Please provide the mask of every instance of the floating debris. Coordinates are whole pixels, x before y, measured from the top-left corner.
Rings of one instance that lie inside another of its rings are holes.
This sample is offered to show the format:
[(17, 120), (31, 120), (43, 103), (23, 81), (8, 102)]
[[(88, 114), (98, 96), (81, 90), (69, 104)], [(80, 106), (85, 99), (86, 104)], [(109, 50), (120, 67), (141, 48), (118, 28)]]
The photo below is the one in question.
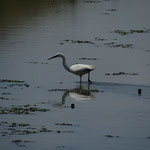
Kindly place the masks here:
[(137, 73), (129, 73), (121, 72), (117, 72), (119, 73), (115, 73), (109, 74), (111, 73), (105, 73), (105, 75), (115, 75), (113, 76), (118, 75), (140, 75)]

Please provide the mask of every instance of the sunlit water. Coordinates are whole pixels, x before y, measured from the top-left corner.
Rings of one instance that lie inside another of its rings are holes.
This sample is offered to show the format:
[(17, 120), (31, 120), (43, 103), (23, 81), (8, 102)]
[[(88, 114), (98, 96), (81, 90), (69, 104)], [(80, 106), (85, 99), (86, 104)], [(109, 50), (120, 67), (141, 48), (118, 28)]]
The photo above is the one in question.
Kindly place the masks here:
[[(6, 0), (0, 2), (0, 81), (0, 96), (0, 108), (1, 112), (0, 127), (0, 145), (0, 149), (34, 149), (39, 150), (43, 149), (47, 150), (52, 149), (86, 149), (129, 150), (133, 149), (140, 150), (148, 150), (150, 146), (149, 138), (150, 124), (150, 44), (150, 22), (149, 18), (150, 10), (149, 8), (150, 4), (149, 0), (86, 0), (41, 0), (34, 1), (20, 0)], [(79, 83), (79, 77), (69, 73), (63, 68), (60, 58), (48, 61), (48, 58), (59, 52), (63, 53), (66, 56), (68, 65), (79, 63), (93, 64), (97, 69), (91, 73), (91, 79), (94, 84), (88, 85), (87, 80), (87, 76), (83, 77), (84, 82), (81, 86)], [(43, 112), (41, 110), (29, 115), (22, 114), (2, 113), (2, 110), (8, 108), (12, 110), (13, 107), (23, 108), (36, 107), (51, 110)], [(138, 89), (142, 89), (142, 94), (138, 95)], [(23, 83), (18, 83), (13, 80), (22, 81), (26, 81)], [(17, 125), (12, 127), (12, 123), (17, 123)], [(18, 125), (22, 123), (24, 126)], [(28, 131), (36, 131), (33, 133)]]

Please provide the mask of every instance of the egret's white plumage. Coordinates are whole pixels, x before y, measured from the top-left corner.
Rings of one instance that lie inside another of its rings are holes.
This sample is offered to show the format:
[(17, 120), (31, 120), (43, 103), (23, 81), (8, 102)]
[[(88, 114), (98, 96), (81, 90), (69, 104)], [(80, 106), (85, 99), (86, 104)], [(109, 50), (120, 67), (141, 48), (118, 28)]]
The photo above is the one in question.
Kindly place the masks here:
[(82, 64), (78, 64), (72, 65), (70, 68), (66, 63), (66, 59), (64, 55), (60, 53), (59, 53), (54, 56), (48, 59), (49, 60), (57, 57), (61, 57), (62, 58), (62, 62), (65, 69), (70, 72), (76, 75), (80, 76), (80, 83), (82, 80), (82, 76), (88, 73), (88, 82), (92, 82), (90, 80), (90, 72), (96, 68), (92, 65)]

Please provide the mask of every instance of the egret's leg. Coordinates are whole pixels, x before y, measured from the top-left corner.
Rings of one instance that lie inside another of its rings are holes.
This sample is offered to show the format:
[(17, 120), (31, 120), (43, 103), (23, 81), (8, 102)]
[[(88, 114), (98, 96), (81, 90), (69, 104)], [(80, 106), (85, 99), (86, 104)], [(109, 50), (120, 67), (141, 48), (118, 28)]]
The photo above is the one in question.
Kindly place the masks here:
[(82, 81), (82, 76), (80, 76), (80, 84)]
[(90, 71), (88, 74), (88, 82), (91, 83), (92, 81), (90, 79)]

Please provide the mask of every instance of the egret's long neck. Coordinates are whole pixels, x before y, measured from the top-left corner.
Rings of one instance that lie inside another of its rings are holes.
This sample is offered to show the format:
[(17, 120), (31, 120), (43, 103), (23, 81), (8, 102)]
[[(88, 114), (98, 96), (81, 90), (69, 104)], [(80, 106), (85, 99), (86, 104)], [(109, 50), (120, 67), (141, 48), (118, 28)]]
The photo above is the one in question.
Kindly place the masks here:
[(64, 67), (67, 71), (71, 72), (70, 68), (66, 63), (66, 59), (63, 55), (61, 58), (62, 58), (62, 62)]

